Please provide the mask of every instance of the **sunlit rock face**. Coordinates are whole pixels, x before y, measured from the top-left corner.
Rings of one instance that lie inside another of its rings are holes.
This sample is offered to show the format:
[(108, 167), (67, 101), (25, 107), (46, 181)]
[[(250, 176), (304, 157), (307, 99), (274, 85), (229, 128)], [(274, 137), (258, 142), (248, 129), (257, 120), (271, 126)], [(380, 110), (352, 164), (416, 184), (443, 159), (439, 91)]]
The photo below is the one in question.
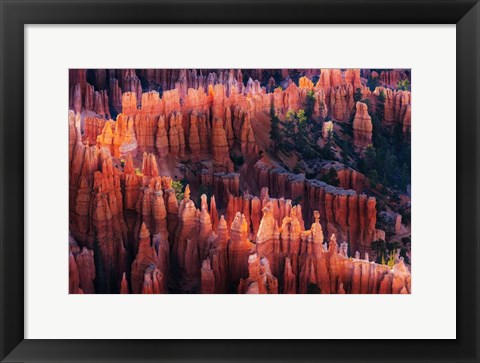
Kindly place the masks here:
[(372, 144), (372, 135), (373, 127), (372, 123), (371, 118), (368, 113), (368, 109), (367, 104), (361, 102), (357, 102), (356, 107), (355, 117), (353, 122), (354, 142), (354, 146), (358, 148), (364, 148)]
[(69, 294), (163, 294), (168, 293), (241, 294), (411, 294), (410, 185), (410, 154), (411, 108), (410, 71), (401, 69), (197, 69), (71, 69), (69, 73), (68, 135), (69, 143)]

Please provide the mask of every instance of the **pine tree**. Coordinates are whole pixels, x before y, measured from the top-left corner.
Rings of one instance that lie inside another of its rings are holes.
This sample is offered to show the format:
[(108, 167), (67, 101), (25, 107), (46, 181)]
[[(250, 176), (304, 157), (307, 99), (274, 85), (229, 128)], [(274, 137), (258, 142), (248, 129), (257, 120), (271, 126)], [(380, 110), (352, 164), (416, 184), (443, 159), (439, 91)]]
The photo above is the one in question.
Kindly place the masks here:
[(321, 290), (319, 286), (313, 283), (309, 283), (309, 285), (307, 287), (307, 294), (321, 294)]
[(373, 92), (378, 85), (379, 83), (378, 77), (372, 78), (371, 76), (367, 81), (367, 85), (370, 89)]
[(372, 145), (368, 145), (365, 151), (364, 158), (365, 162), (366, 172), (369, 173), (370, 171), (375, 169), (377, 156), (376, 154), (376, 150)]
[(183, 200), (184, 196), (184, 187), (181, 181), (172, 181), (172, 188), (174, 189), (176, 197), (177, 200), (179, 201)]
[(397, 90), (409, 91), (410, 89), (410, 81), (407, 79), (396, 82), (398, 83), (397, 84)]
[(402, 191), (406, 191), (407, 186), (410, 184), (410, 169), (406, 163), (404, 163), (401, 168), (400, 170), (399, 181), (399, 186)]
[(281, 135), (280, 125), (280, 121), (278, 117), (275, 112), (274, 107), (273, 100), (270, 107), (270, 127), (271, 125), (270, 134), (270, 146), (272, 150), (276, 153), (279, 150), (282, 138)]
[(356, 88), (354, 95), (354, 99), (355, 103), (359, 101), (361, 101), (362, 97), (362, 93), (360, 88)]
[(307, 92), (305, 104), (305, 115), (307, 119), (307, 121), (311, 121), (314, 111), (315, 99), (315, 95), (313, 90), (311, 90)]
[(291, 70), (289, 75), (292, 81), (297, 85), (299, 84), (299, 79), (301, 76), (300, 72), (296, 69), (292, 69), (294, 70)]
[(390, 256), (387, 264), (388, 264), (389, 267), (393, 267), (395, 264), (395, 255), (393, 251), (390, 254)]
[(330, 167), (329, 171), (326, 174), (323, 179), (327, 184), (334, 186), (339, 186), (339, 183), (338, 174), (335, 168), (334, 167)]
[(331, 129), (328, 133), (328, 135), (321, 153), (322, 153), (322, 158), (326, 160), (335, 160), (335, 154), (333, 150), (333, 133)]
[(377, 116), (380, 122), (383, 122), (384, 120), (384, 109), (386, 97), (385, 92), (382, 90), (377, 98), (376, 113)]

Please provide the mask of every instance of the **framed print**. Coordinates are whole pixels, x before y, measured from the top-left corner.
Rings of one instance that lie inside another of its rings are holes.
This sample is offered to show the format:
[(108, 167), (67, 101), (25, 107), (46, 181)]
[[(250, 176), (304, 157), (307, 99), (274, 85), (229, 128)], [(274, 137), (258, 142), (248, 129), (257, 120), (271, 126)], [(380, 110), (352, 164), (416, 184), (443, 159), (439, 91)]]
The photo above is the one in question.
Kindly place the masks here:
[[(323, 69), (319, 70), (287, 69), (258, 70), (250, 69), (213, 70), (179, 69), (108, 70), (104, 69), (69, 69), (69, 171), (69, 294), (152, 294), (156, 293), (205, 294), (245, 293), (250, 294), (407, 294), (411, 293), (411, 273), (410, 174), (411, 70), (401, 69)], [(94, 91), (96, 87), (104, 88), (109, 78), (110, 90)]]
[(344, 1), (266, 2), (135, 2), (111, 1), (2, 2), (1, 170), (1, 361), (387, 361), (478, 362), (478, 267), (479, 5), (477, 1), (401, 2)]

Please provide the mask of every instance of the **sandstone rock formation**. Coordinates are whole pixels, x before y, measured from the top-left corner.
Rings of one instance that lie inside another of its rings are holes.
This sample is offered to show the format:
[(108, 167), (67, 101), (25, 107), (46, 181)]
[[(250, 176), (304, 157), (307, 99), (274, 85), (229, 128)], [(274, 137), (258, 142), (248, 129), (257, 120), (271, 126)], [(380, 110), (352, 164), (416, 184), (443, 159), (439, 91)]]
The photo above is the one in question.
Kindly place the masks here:
[(70, 253), (69, 258), (69, 294), (83, 294), (83, 291), (80, 287), (80, 280), (78, 268), (74, 257), (72, 253)]
[[(140, 229), (138, 252), (136, 257), (132, 264), (131, 275), (132, 293), (137, 294), (142, 292), (146, 285), (143, 278), (152, 278), (153, 271), (147, 273), (147, 269), (152, 266), (155, 266), (156, 260), (156, 255), (154, 247), (151, 245), (150, 234), (144, 222)], [(147, 285), (153, 283), (153, 281), (148, 281)], [(150, 286), (146, 287), (150, 289)]]
[(210, 264), (210, 260), (207, 259), (202, 262), (201, 273), (201, 292), (204, 294), (213, 294), (215, 291), (215, 281), (214, 274), (211, 268)]
[(241, 215), (240, 212), (237, 212), (230, 228), (230, 241), (228, 245), (229, 276), (229, 282), (235, 285), (237, 285), (241, 278), (246, 278), (248, 275), (248, 258), (254, 246), (251, 242), (248, 241), (248, 226), (244, 215)]
[(368, 197), (364, 194), (359, 195), (354, 191), (334, 187), (318, 180), (306, 180), (283, 170), (273, 169), (260, 162), (255, 165), (258, 188), (268, 187), (268, 192), (274, 195), (282, 195), (287, 198), (295, 199), (301, 197), (303, 206), (302, 211), (307, 223), (310, 222), (313, 211), (320, 207), (321, 222), (327, 237), (335, 233), (340, 242), (349, 241), (351, 251), (365, 250), (373, 240), (376, 221), (376, 201), (374, 197)]
[(89, 250), (85, 247), (83, 247), (81, 253), (77, 254), (75, 257), (76, 264), (78, 269), (79, 277), (79, 286), (82, 290), (84, 294), (94, 294), (95, 292), (94, 282), (96, 275), (95, 276), (94, 253), (92, 250)]
[(372, 144), (372, 135), (373, 127), (370, 115), (368, 113), (368, 108), (366, 104), (361, 102), (356, 102), (356, 110), (355, 117), (353, 123), (354, 142), (354, 146), (360, 149)]
[(257, 254), (253, 254), (248, 257), (248, 279), (241, 279), (238, 289), (238, 293), (278, 294), (278, 280), (271, 272), (269, 266), (268, 259), (264, 258), (260, 259)]

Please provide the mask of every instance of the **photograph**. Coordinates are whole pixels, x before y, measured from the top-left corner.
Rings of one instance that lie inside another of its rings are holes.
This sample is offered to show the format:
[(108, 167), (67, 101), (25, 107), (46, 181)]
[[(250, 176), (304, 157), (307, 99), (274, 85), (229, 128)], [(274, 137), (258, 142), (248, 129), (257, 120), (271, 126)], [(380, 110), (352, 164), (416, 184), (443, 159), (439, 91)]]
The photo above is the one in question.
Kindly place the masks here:
[(412, 69), (384, 68), (250, 69), (68, 69), (69, 224), (68, 243), (68, 294), (411, 294), (412, 274), (411, 206), (411, 121)]

